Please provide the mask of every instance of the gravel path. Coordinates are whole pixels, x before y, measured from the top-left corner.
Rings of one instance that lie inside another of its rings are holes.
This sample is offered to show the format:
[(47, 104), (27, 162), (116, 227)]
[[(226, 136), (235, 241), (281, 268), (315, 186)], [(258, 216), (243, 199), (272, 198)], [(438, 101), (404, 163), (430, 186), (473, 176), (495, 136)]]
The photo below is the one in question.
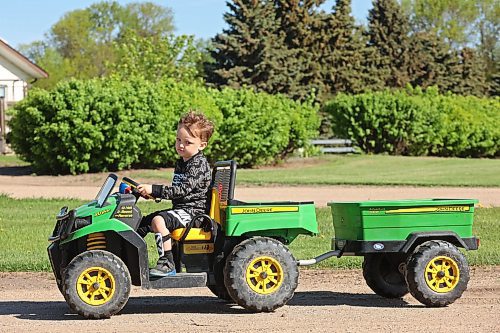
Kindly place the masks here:
[[(235, 198), (242, 201), (314, 201), (317, 206), (326, 206), (327, 202), (332, 201), (388, 200), (405, 199), (438, 198), (471, 198), (478, 199), (481, 205), (486, 207), (495, 206), (500, 206), (500, 187), (432, 187), (388, 186), (384, 187), (378, 186), (305, 186), (295, 187), (287, 186), (257, 187), (237, 186), (235, 192)], [(53, 198), (77, 198), (87, 200), (93, 199), (97, 193), (103, 180), (101, 176), (89, 175), (85, 177), (74, 177), (68, 176), (58, 177), (42, 176), (38, 177), (30, 176), (0, 176), (0, 193), (5, 193), (16, 198), (36, 197)]]
[(0, 332), (49, 332), (53, 333), (82, 332), (218, 332), (367, 332), (498, 332), (500, 325), (500, 267), (472, 268), (469, 287), (462, 297), (453, 304), (444, 308), (425, 308), (409, 294), (402, 299), (384, 299), (374, 294), (366, 285), (359, 270), (337, 271), (315, 270), (301, 270), (298, 290), (288, 304), (272, 313), (249, 313), (234, 304), (228, 304), (214, 297), (207, 288), (156, 290), (143, 290), (134, 286), (127, 304), (121, 313), (109, 319), (96, 321), (85, 320), (71, 312), (58, 290), (50, 273), (0, 273)]

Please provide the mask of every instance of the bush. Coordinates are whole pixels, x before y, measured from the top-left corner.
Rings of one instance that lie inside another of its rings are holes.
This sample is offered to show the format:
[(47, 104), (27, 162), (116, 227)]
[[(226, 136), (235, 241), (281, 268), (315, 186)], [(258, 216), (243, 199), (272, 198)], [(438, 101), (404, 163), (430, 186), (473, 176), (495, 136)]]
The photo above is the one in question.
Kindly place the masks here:
[(284, 157), (297, 148), (306, 146), (311, 138), (316, 135), (319, 122), (317, 115), (317, 108), (307, 102), (302, 104), (293, 101), (281, 95), (275, 96), (243, 89), (237, 90), (227, 88), (219, 92), (215, 92), (216, 103), (223, 115), (224, 119), (218, 131), (220, 135), (219, 140), (214, 141), (213, 146), (214, 154), (219, 159), (234, 159), (242, 166), (251, 166), (267, 164)]
[(329, 116), (333, 131), (337, 136), (353, 140), (365, 153), (386, 153), (396, 155), (424, 155), (470, 157), (493, 157), (499, 155), (500, 127), (499, 99), (485, 99), (452, 95), (440, 95), (432, 88), (425, 91), (411, 88), (405, 91), (367, 93), (358, 95), (348, 95), (340, 94), (325, 105), (324, 110)]
[(145, 167), (172, 166), (177, 158), (174, 145), (178, 118), (189, 109), (201, 110), (216, 124), (216, 131), (205, 152), (212, 160), (234, 158), (240, 165), (253, 166), (271, 162), (286, 155), (295, 148), (302, 147), (314, 136), (317, 125), (316, 108), (307, 103), (302, 104), (293, 102), (283, 97), (255, 93), (249, 90), (227, 90), (219, 91), (205, 88), (196, 84), (179, 83), (169, 80), (158, 83), (152, 83), (139, 78), (133, 78), (125, 81), (115, 78), (84, 81), (75, 80), (61, 83), (51, 92), (33, 89), (26, 99), (16, 105), (12, 113), (13, 117), (9, 124), (12, 130), (12, 145), (17, 154), (32, 165), (34, 172), (56, 174), (114, 171), (135, 167)]

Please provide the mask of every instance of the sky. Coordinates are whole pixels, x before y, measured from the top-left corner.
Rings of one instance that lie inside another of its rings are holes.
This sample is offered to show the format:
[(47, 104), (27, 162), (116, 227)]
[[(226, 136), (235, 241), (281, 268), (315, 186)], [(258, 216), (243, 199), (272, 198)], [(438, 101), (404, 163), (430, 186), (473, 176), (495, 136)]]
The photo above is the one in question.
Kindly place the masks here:
[[(27, 44), (37, 40), (44, 40), (44, 36), (50, 29), (65, 13), (73, 10), (86, 8), (100, 0), (0, 0), (0, 37), (15, 48), (22, 44)], [(225, 0), (149, 0), (159, 5), (171, 8), (173, 12), (174, 22), (176, 29), (175, 33), (193, 35), (199, 38), (207, 39), (213, 37), (224, 29), (225, 25), (223, 14), (228, 11)], [(354, 17), (360, 22), (365, 22), (368, 11), (371, 7), (371, 0), (352, 0), (353, 12)], [(334, 0), (327, 0), (322, 9), (329, 11), (335, 2)], [(126, 4), (132, 2), (140, 2), (140, 0), (117, 0), (121, 4)]]

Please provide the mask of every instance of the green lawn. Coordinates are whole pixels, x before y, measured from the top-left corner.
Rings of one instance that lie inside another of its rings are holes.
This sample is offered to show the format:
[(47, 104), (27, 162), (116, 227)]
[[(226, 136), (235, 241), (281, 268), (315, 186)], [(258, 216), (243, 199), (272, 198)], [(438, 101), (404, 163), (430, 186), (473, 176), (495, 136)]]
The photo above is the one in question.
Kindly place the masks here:
[[(62, 206), (68, 205), (72, 208), (84, 203), (78, 200), (44, 199), (30, 199), (16, 200), (0, 194), (0, 271), (50, 271), (50, 266), (45, 248), (49, 245), (47, 239), (52, 231), (55, 221), (55, 216)], [(500, 265), (500, 207), (476, 209), (474, 232), (481, 238), (481, 250), (466, 252), (470, 265)], [(317, 212), (320, 234), (314, 237), (299, 236), (290, 247), (297, 259), (310, 259), (329, 250), (333, 233), (331, 216), (329, 208), (320, 208)], [(346, 257), (339, 259), (330, 259), (312, 267), (334, 268), (332, 267), (345, 268), (360, 267), (361, 259), (352, 257)], [(166, 205), (152, 202), (139, 202), (144, 215)], [(148, 246), (151, 262), (155, 261), (157, 256), (152, 236), (148, 236)]]
[[(341, 184), (358, 185), (401, 185), (440, 186), (478, 186), (493, 187), (500, 186), (500, 159), (471, 159), (393, 156), (381, 155), (327, 155), (323, 156), (305, 159), (293, 160), (275, 167), (267, 167), (256, 169), (238, 169), (237, 176), (237, 184), (256, 185), (274, 184), (279, 185), (337, 185)], [(148, 182), (171, 179), (172, 169), (152, 169), (150, 170), (133, 170), (127, 171), (129, 177)], [(24, 166), (29, 165), (14, 156), (0, 156), (0, 167)]]
[(15, 155), (4, 155), (0, 154), (0, 167), (8, 167), (23, 166), (27, 166), (30, 164), (21, 160)]
[(472, 159), (389, 156), (379, 155), (348, 155), (346, 156), (325, 156), (318, 159), (319, 163), (297, 168), (274, 168), (255, 170), (238, 170), (238, 183), (257, 184), (268, 184), (272, 183), (292, 185), (297, 184), (318, 184), (325, 185), (342, 184), (365, 185), (412, 185), (435, 186), (500, 186), (500, 159)]

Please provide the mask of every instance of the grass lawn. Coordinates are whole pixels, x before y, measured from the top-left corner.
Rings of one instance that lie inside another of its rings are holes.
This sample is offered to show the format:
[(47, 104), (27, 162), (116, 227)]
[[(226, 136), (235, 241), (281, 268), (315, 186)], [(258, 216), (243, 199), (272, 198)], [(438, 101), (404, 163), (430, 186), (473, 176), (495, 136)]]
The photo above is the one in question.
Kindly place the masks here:
[(344, 184), (359, 185), (411, 185), (434, 186), (500, 186), (500, 159), (469, 159), (447, 158), (413, 157), (374, 155), (347, 155), (343, 156), (325, 156), (317, 158), (317, 162), (295, 168), (271, 168), (251, 170), (238, 170), (238, 182), (249, 184), (283, 184), (292, 185), (296, 184), (307, 185), (319, 184), (324, 185)]
[(13, 167), (20, 166), (20, 167), (29, 165), (30, 164), (21, 160), (15, 155), (4, 155), (0, 154), (0, 167)]
[[(28, 199), (18, 200), (0, 194), (0, 267), (0, 271), (51, 271), (46, 250), (48, 243), (47, 238), (51, 233), (55, 223), (55, 216), (62, 206), (77, 207), (85, 202), (77, 200), (45, 199)], [(470, 265), (500, 265), (500, 230), (498, 222), (500, 218), (500, 207), (476, 209), (474, 233), (481, 238), (481, 248), (477, 251), (466, 252)], [(330, 250), (331, 239), (333, 235), (333, 230), (330, 212), (329, 208), (320, 208), (317, 212), (320, 234), (314, 237), (299, 236), (290, 247), (292, 252), (297, 259), (310, 259)], [(360, 268), (361, 258), (353, 257), (345, 257), (340, 259), (329, 259), (311, 267), (314, 268)], [(157, 256), (154, 241), (151, 235), (147, 237), (150, 263), (156, 262)], [(140, 202), (139, 205), (144, 215), (155, 210), (159, 209), (159, 205), (152, 202)]]
[[(392, 185), (423, 186), (476, 186), (495, 187), (500, 186), (500, 159), (470, 159), (448, 158), (413, 157), (374, 155), (332, 155), (290, 161), (276, 167), (265, 167), (257, 169), (237, 169), (237, 185), (266, 185), (270, 184), (283, 185), (377, 185), (388, 186)], [(152, 182), (162, 180), (170, 181), (172, 174), (172, 169), (130, 170), (129, 177), (139, 179), (144, 182)]]

